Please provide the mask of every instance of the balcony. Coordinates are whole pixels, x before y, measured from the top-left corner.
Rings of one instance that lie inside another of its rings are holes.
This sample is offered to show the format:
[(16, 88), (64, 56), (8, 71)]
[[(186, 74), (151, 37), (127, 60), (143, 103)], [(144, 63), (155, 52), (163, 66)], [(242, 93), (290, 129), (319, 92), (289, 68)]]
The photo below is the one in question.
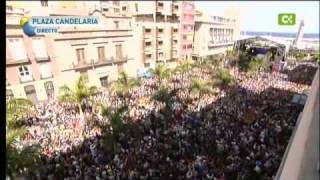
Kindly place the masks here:
[(115, 60), (111, 58), (109, 59), (95, 61), (92, 59), (90, 63), (89, 63), (85, 61), (80, 62), (76, 63), (73, 62), (72, 65), (72, 69), (78, 70), (85, 69), (93, 68), (106, 65), (112, 65), (112, 64), (114, 61)]
[(156, 17), (156, 22), (158, 23), (162, 23), (160, 22), (164, 23), (165, 21), (165, 17), (162, 15), (157, 14)]
[(29, 57), (26, 57), (26, 58), (18, 60), (13, 60), (15, 59), (9, 58), (7, 60), (6, 65), (10, 66), (14, 65), (18, 65), (31, 63), (31, 61)]
[(144, 51), (147, 52), (151, 52), (153, 48), (153, 46), (151, 45), (147, 46), (144, 46)]
[(114, 63), (122, 63), (127, 62), (129, 58), (128, 59), (128, 55), (127, 55), (123, 57), (117, 57), (113, 60), (113, 57), (110, 58), (114, 61), (112, 62)]
[(38, 62), (44, 62), (49, 61), (52, 59), (48, 56), (44, 57), (35, 57), (35, 60)]
[(31, 75), (28, 75), (24, 76), (20, 76), (20, 77), (19, 80), (20, 78), (20, 83), (25, 83), (34, 81), (34, 77)]
[(153, 33), (152, 29), (145, 29), (144, 32), (144, 38), (152, 38)]

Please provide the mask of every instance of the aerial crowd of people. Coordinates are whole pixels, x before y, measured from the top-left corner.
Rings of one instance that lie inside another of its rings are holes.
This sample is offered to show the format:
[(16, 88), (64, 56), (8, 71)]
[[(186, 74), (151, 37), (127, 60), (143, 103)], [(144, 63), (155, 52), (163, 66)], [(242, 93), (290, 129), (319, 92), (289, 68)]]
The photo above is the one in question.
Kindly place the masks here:
[(214, 89), (214, 93), (205, 93), (200, 96), (187, 90), (191, 80), (191, 74), (202, 79), (210, 79), (209, 74), (196, 68), (188, 76), (182, 77), (177, 75), (173, 77), (176, 82), (166, 82), (168, 87), (178, 89), (172, 110), (169, 114), (163, 110), (165, 105), (152, 98), (156, 91), (157, 78), (143, 79), (140, 86), (130, 91), (129, 112), (125, 122), (132, 124), (131, 128), (127, 128), (120, 132), (117, 142), (111, 144), (112, 153), (107, 146), (106, 128), (110, 123), (110, 119), (103, 115), (96, 104), (105, 104), (116, 107), (121, 103), (121, 98), (110, 92), (104, 91), (87, 100), (82, 103), (84, 115), (80, 115), (78, 105), (71, 103), (62, 103), (54, 99), (46, 104), (38, 104), (34, 113), (29, 119), (30, 124), (27, 135), (16, 144), (20, 148), (34, 144), (39, 144), (43, 155), (43, 167), (34, 170), (30, 176), (40, 179), (96, 179), (115, 179), (200, 179), (229, 180), (262, 179), (266, 180), (274, 178), (280, 165), (285, 150), (299, 114), (304, 106), (290, 102), (295, 93), (302, 93), (310, 88), (310, 84), (299, 84), (288, 80), (288, 75), (281, 73), (268, 73), (264, 72), (251, 74), (234, 71), (235, 85)]

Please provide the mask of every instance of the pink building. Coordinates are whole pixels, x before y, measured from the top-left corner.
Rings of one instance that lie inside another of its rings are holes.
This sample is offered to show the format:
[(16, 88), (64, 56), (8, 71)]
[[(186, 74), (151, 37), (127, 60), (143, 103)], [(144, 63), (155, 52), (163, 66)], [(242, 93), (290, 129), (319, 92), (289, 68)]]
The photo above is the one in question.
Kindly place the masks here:
[(182, 59), (186, 59), (191, 58), (192, 50), (193, 39), (194, 29), (195, 20), (194, 19), (195, 10), (194, 3), (190, 1), (182, 1), (181, 4), (180, 33), (180, 58)]
[(35, 36), (31, 38), (25, 35), (19, 25), (19, 21), (24, 14), (23, 10), (13, 9), (7, 6), (6, 13), (7, 22), (6, 20), (6, 91), (7, 97), (27, 97), (35, 103), (47, 99), (55, 94), (54, 79), (57, 75), (59, 70), (57, 65), (55, 62), (55, 57), (53, 51), (53, 41), (44, 36)]

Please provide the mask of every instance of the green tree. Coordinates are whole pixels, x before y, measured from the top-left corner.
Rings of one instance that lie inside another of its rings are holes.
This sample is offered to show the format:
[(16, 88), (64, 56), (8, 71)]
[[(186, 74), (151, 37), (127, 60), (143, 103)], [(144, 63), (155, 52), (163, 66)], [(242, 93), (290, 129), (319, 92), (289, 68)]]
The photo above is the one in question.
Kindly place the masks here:
[(252, 61), (253, 57), (247, 53), (245, 52), (241, 52), (239, 56), (239, 63), (238, 61), (239, 70), (247, 72), (245, 71), (248, 71), (250, 68), (250, 62)]
[(157, 78), (158, 82), (158, 87), (159, 87), (163, 84), (164, 80), (168, 79), (169, 78), (171, 73), (170, 70), (171, 69), (168, 69), (165, 65), (161, 63), (157, 63), (155, 68), (150, 70), (153, 75)]
[(201, 98), (203, 94), (209, 93), (211, 92), (210, 83), (202, 79), (194, 78), (191, 80), (191, 84), (189, 90), (189, 91), (194, 93), (198, 93), (198, 97), (199, 99)]
[(122, 99), (124, 106), (128, 108), (129, 104), (130, 95), (130, 91), (141, 84), (139, 80), (135, 78), (129, 77), (127, 73), (123, 71), (123, 72), (120, 73), (118, 79), (114, 82), (112, 83), (111, 88), (111, 89), (119, 95)]
[(185, 61), (180, 61), (180, 62), (176, 67), (174, 71), (177, 73), (179, 73), (181, 76), (181, 80), (184, 81), (184, 80), (187, 74), (188, 75), (190, 73), (193, 67), (193, 65), (192, 61), (188, 60), (183, 60)]
[(232, 65), (232, 67), (237, 65), (239, 60), (238, 54), (236, 50), (232, 49), (233, 50), (227, 50), (226, 53), (226, 58), (228, 61), (230, 65), (231, 67)]
[(177, 91), (175, 90), (171, 90), (165, 86), (160, 86), (160, 87), (156, 93), (154, 94), (153, 98), (156, 100), (165, 104), (165, 108), (166, 112), (171, 112), (172, 108), (173, 108), (173, 103), (175, 102), (175, 98), (177, 94)]
[(117, 148), (116, 144), (117, 144), (119, 140), (119, 136), (121, 132), (123, 132), (125, 125), (123, 119), (124, 121), (124, 116), (125, 114), (128, 110), (126, 106), (121, 106), (121, 107), (117, 109), (113, 109), (112, 107), (107, 107), (109, 106), (102, 105), (101, 108), (102, 108), (101, 113), (102, 111), (102, 116), (106, 117), (109, 120), (110, 124), (110, 128), (104, 127), (102, 128), (106, 128), (109, 129), (109, 133), (106, 133), (104, 145), (105, 145), (105, 149), (109, 152), (112, 152), (112, 154), (116, 153), (118, 149)]
[(32, 169), (39, 168), (40, 164), (40, 150), (39, 152), (40, 147), (37, 145), (35, 145), (19, 148), (16, 145), (19, 139), (23, 139), (26, 133), (27, 133), (27, 129), (25, 121), (25, 116), (32, 112), (33, 108), (33, 104), (30, 100), (24, 99), (10, 99), (6, 104), (6, 175), (12, 178), (16, 178), (26, 176), (30, 173)]
[(74, 85), (73, 89), (65, 85), (61, 87), (60, 88), (60, 92), (59, 101), (62, 102), (72, 102), (77, 104), (80, 112), (80, 115), (83, 115), (83, 111), (81, 105), (83, 100), (84, 100), (97, 93), (97, 87), (93, 86), (87, 86), (82, 76), (76, 82), (75, 87)]
[(223, 88), (227, 87), (234, 84), (235, 82), (235, 81), (234, 77), (233, 77), (228, 69), (222, 68), (223, 69), (219, 69), (218, 72), (212, 79), (214, 79), (213, 81), (213, 85), (217, 85), (222, 87)]

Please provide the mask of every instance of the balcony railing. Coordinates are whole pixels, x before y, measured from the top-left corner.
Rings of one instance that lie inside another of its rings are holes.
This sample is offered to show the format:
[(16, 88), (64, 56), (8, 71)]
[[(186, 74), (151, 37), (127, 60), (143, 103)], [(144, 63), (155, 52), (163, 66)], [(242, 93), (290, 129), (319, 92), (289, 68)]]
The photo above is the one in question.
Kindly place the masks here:
[(32, 75), (28, 75), (26, 76), (20, 76), (20, 83), (24, 83), (34, 81), (34, 77)]

